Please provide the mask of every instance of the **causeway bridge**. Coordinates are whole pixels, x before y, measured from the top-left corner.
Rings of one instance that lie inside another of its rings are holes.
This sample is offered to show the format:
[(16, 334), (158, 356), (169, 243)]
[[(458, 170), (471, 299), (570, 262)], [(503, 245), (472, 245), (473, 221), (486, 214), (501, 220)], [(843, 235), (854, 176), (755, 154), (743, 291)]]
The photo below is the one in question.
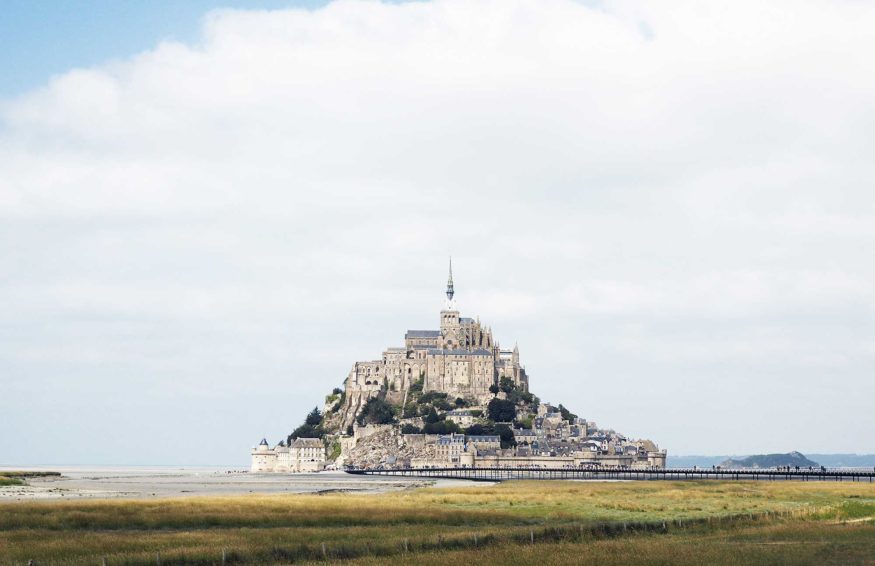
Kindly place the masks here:
[(379, 476), (454, 479), (481, 481), (530, 480), (693, 480), (822, 481), (875, 482), (875, 469), (794, 469), (727, 469), (705, 468), (626, 469), (618, 468), (557, 468), (553, 469), (534, 467), (446, 467), (442, 468), (401, 468), (345, 469), (348, 474)]

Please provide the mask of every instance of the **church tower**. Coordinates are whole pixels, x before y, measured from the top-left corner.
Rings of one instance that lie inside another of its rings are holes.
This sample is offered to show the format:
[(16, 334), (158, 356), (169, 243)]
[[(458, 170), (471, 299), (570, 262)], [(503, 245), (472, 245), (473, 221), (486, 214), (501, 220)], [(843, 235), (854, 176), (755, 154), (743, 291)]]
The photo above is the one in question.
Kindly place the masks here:
[(446, 291), (447, 300), (445, 309), (440, 312), (441, 318), (440, 327), (442, 339), (442, 347), (449, 349), (457, 348), (463, 341), (461, 330), (460, 314), (456, 307), (454, 299), (454, 287), (452, 271), (452, 260), (450, 257), (449, 266), (449, 274)]

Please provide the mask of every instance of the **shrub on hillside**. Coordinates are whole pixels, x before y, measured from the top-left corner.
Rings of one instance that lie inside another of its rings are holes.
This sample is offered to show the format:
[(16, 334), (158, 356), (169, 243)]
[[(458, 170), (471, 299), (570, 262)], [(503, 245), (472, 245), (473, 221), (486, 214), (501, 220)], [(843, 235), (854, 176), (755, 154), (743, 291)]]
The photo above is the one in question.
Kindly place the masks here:
[(426, 423), (423, 428), (423, 432), (427, 434), (440, 434), (444, 435), (461, 432), (460, 428), (454, 421), (442, 420), (441, 421), (430, 423)]
[(321, 427), (312, 425), (305, 423), (295, 429), (287, 438), (288, 445), (291, 445), (292, 441), (298, 438), (321, 438), (324, 436), (324, 432)]
[(373, 397), (367, 401), (361, 410), (357, 418), (358, 425), (375, 424), (389, 424), (395, 422), (395, 411), (394, 407), (381, 398)]

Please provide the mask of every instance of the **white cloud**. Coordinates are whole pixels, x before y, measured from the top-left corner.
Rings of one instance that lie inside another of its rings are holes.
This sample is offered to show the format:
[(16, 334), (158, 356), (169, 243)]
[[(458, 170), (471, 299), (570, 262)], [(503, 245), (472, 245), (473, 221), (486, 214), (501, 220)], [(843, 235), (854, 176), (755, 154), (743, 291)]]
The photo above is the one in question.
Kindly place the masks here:
[[(0, 350), (0, 372), (36, 389), (67, 371), (122, 396), (140, 361), (178, 383), (187, 403), (197, 403), (197, 389), (228, 391), (199, 410), (227, 410), (245, 400), (253, 383), (272, 393), (256, 423), (230, 422), (210, 450), (232, 459), (253, 438), (293, 422), (327, 384), (336, 385), (355, 356), (370, 357), (411, 327), (434, 325), (447, 254), (455, 255), (460, 304), (492, 325), (504, 343), (518, 337), (536, 387), (621, 430), (653, 435), (672, 451), (693, 452), (707, 438), (728, 453), (777, 448), (831, 450), (834, 437), (782, 433), (754, 448), (743, 444), (784, 422), (816, 412), (839, 428), (867, 431), (836, 450), (872, 450), (873, 421), (857, 418), (871, 396), (871, 324), (875, 207), (871, 195), (875, 85), (874, 7), (863, 3), (673, 3), (669, 6), (607, 1), (596, 7), (565, 0), (391, 3), (338, 1), (316, 11), (212, 11), (198, 45), (164, 43), (136, 57), (55, 77), (43, 88), (0, 103), (0, 329), (12, 328)], [(829, 368), (842, 367), (834, 396), (804, 395), (792, 406), (738, 415), (751, 429), (686, 430), (683, 415), (744, 405), (752, 390), (724, 391), (711, 374), (749, 378), (752, 366), (769, 374), (761, 383), (806, 390)], [(35, 399), (13, 391), (0, 408), (25, 426)], [(73, 415), (89, 400), (72, 390), (60, 414)], [(582, 391), (592, 382), (609, 383), (598, 405)], [(647, 402), (629, 404), (625, 391), (649, 393)]]

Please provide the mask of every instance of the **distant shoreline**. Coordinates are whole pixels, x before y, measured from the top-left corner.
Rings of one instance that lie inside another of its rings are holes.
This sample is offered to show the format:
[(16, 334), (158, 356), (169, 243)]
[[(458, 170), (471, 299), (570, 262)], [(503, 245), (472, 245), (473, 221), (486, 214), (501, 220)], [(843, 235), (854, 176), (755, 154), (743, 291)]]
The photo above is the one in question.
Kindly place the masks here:
[[(828, 468), (870, 468), (875, 467), (875, 454), (847, 454), (835, 453), (831, 454), (819, 453), (803, 453), (806, 457)], [(750, 456), (754, 454), (719, 455), (714, 456), (700, 455), (675, 455), (669, 454), (667, 460), (667, 467), (711, 467), (729, 459), (739, 460)]]

